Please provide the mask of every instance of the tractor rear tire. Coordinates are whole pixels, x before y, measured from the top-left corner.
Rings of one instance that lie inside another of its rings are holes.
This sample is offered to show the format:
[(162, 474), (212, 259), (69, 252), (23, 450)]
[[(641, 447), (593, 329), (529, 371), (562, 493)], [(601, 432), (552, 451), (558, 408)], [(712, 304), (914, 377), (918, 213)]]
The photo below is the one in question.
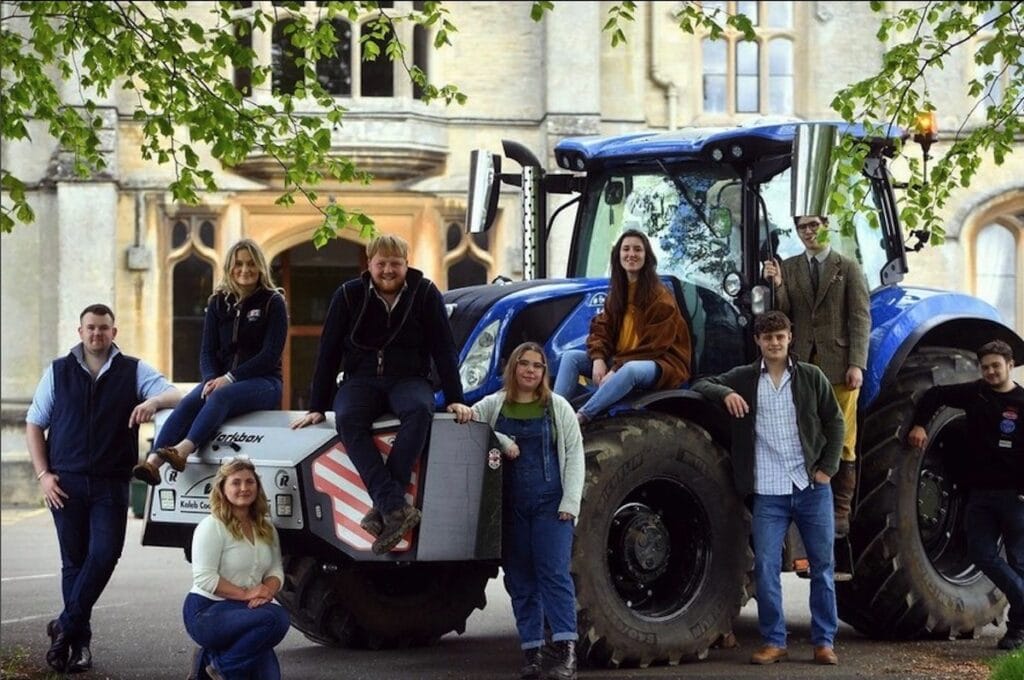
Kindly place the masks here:
[(850, 537), (855, 563), (854, 580), (836, 584), (839, 616), (864, 635), (885, 639), (974, 637), (984, 625), (997, 621), (1007, 602), (967, 556), (963, 522), (965, 499), (964, 489), (956, 482), (956, 462), (969, 446), (963, 411), (942, 408), (927, 426), (929, 442), (924, 452), (905, 445), (915, 407), (923, 393), (934, 385), (976, 380), (979, 374), (975, 355), (956, 348), (924, 347), (910, 355), (894, 383), (879, 396), (862, 422), (858, 502), (851, 523)]
[(486, 603), (485, 589), (488, 580), (497, 574), (497, 567), (487, 563), (449, 564), (418, 564), (403, 566), (326, 565), (312, 557), (286, 557), (284, 563), (285, 583), (277, 598), (291, 615), (292, 625), (313, 641), (328, 646), (370, 649), (397, 648), (432, 644), (449, 632), (464, 633), (467, 619), (476, 608), (482, 609)]
[(619, 416), (598, 420), (585, 428), (586, 482), (573, 549), (572, 570), (576, 588), (580, 640), (577, 646), (581, 660), (592, 666), (646, 666), (704, 658), (713, 642), (731, 632), (733, 620), (749, 596), (746, 575), (753, 561), (749, 546), (749, 514), (734, 489), (731, 467), (727, 454), (702, 428), (675, 416), (650, 413)]

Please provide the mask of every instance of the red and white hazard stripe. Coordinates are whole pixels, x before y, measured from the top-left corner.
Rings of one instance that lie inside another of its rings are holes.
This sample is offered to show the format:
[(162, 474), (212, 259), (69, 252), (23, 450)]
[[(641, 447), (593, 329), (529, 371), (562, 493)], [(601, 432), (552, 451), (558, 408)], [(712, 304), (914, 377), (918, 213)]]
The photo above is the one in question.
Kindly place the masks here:
[[(312, 463), (314, 489), (331, 497), (335, 533), (338, 539), (358, 550), (370, 551), (375, 538), (360, 527), (360, 522), (373, 505), (359, 474), (342, 445), (339, 441), (335, 446), (323, 453)], [(414, 465), (405, 496), (407, 503), (415, 504), (418, 491), (419, 459)], [(386, 462), (395, 435), (375, 436), (375, 442)], [(411, 529), (392, 551), (407, 551), (411, 548), (412, 534)]]

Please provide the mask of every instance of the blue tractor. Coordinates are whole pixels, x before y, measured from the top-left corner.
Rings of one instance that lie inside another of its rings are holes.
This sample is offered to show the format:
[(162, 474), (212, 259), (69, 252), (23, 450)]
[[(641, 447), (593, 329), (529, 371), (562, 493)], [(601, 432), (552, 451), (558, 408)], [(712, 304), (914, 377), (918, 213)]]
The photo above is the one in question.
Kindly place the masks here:
[[(871, 291), (872, 327), (869, 362), (860, 399), (859, 481), (848, 547), (855, 577), (837, 585), (840, 617), (863, 634), (892, 639), (968, 636), (1001, 616), (1006, 601), (965, 555), (962, 493), (944, 452), (964, 449), (968, 438), (961, 411), (943, 410), (930, 422), (928, 450), (913, 450), (902, 444), (915, 402), (929, 386), (978, 378), (976, 347), (997, 337), (1010, 343), (1019, 361), (1024, 359), (1024, 341), (1001, 321), (995, 308), (969, 295), (900, 285), (909, 263), (888, 163), (907, 134), (902, 131), (836, 124), (774, 124), (565, 139), (553, 151), (562, 173), (547, 173), (526, 147), (506, 141), (503, 155), (522, 166), (518, 174), (501, 173), (502, 156), (473, 151), (468, 222), (471, 230), (486, 230), (494, 219), (501, 184), (521, 186), (527, 281), (451, 290), (446, 296), (461, 355), (462, 379), (470, 402), (498, 389), (503, 362), (516, 345), (529, 339), (543, 343), (555, 366), (565, 350), (583, 347), (591, 318), (601, 309), (607, 290), (610, 247), (625, 228), (640, 228), (649, 235), (664, 274), (692, 331), (694, 376), (717, 373), (755, 358), (751, 327), (754, 315), (771, 307), (771, 290), (760, 277), (761, 261), (803, 251), (790, 221), (796, 197), (822, 188), (829, 163), (807, 141), (801, 157), (798, 142), (847, 135), (868, 147), (860, 181), (869, 198), (845, 233), (832, 233), (831, 246), (862, 263)], [(572, 568), (577, 590), (581, 657), (593, 665), (645, 665), (703, 657), (719, 637), (728, 633), (739, 608), (750, 596), (749, 512), (732, 489), (726, 416), (683, 385), (673, 390), (636, 393), (584, 428), (587, 457), (586, 487), (575, 538)], [(571, 194), (576, 213), (566, 278), (545, 278), (548, 194)]]

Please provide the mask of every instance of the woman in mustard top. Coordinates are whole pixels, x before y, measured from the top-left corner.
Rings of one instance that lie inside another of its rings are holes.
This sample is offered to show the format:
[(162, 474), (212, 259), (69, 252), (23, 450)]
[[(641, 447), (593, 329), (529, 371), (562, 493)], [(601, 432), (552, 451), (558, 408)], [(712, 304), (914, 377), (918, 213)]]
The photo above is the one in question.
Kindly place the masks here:
[(576, 414), (580, 422), (585, 424), (636, 389), (669, 388), (678, 386), (690, 377), (691, 340), (688, 327), (680, 312), (673, 294), (661, 281), (656, 272), (657, 260), (645, 233), (631, 229), (623, 232), (612, 249), (610, 289), (602, 312), (592, 319), (586, 351), (570, 350), (562, 356), (553, 391), (571, 401), (583, 388), (578, 380), (581, 375), (589, 379), (594, 392)]

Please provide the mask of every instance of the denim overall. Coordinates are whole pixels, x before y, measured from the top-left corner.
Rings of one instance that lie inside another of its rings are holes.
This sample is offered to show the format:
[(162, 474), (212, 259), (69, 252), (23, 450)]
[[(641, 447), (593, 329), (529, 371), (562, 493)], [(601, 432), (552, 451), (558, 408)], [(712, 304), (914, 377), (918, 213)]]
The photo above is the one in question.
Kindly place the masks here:
[(574, 523), (558, 519), (558, 507), (563, 494), (552, 422), (546, 410), (543, 418), (515, 419), (500, 415), (494, 429), (513, 438), (520, 449), (519, 457), (507, 462), (503, 477), (505, 501), (503, 554), (504, 582), (511, 599), (522, 650), (543, 646), (545, 619), (551, 630), (553, 642), (577, 640), (574, 586), (569, 572)]

